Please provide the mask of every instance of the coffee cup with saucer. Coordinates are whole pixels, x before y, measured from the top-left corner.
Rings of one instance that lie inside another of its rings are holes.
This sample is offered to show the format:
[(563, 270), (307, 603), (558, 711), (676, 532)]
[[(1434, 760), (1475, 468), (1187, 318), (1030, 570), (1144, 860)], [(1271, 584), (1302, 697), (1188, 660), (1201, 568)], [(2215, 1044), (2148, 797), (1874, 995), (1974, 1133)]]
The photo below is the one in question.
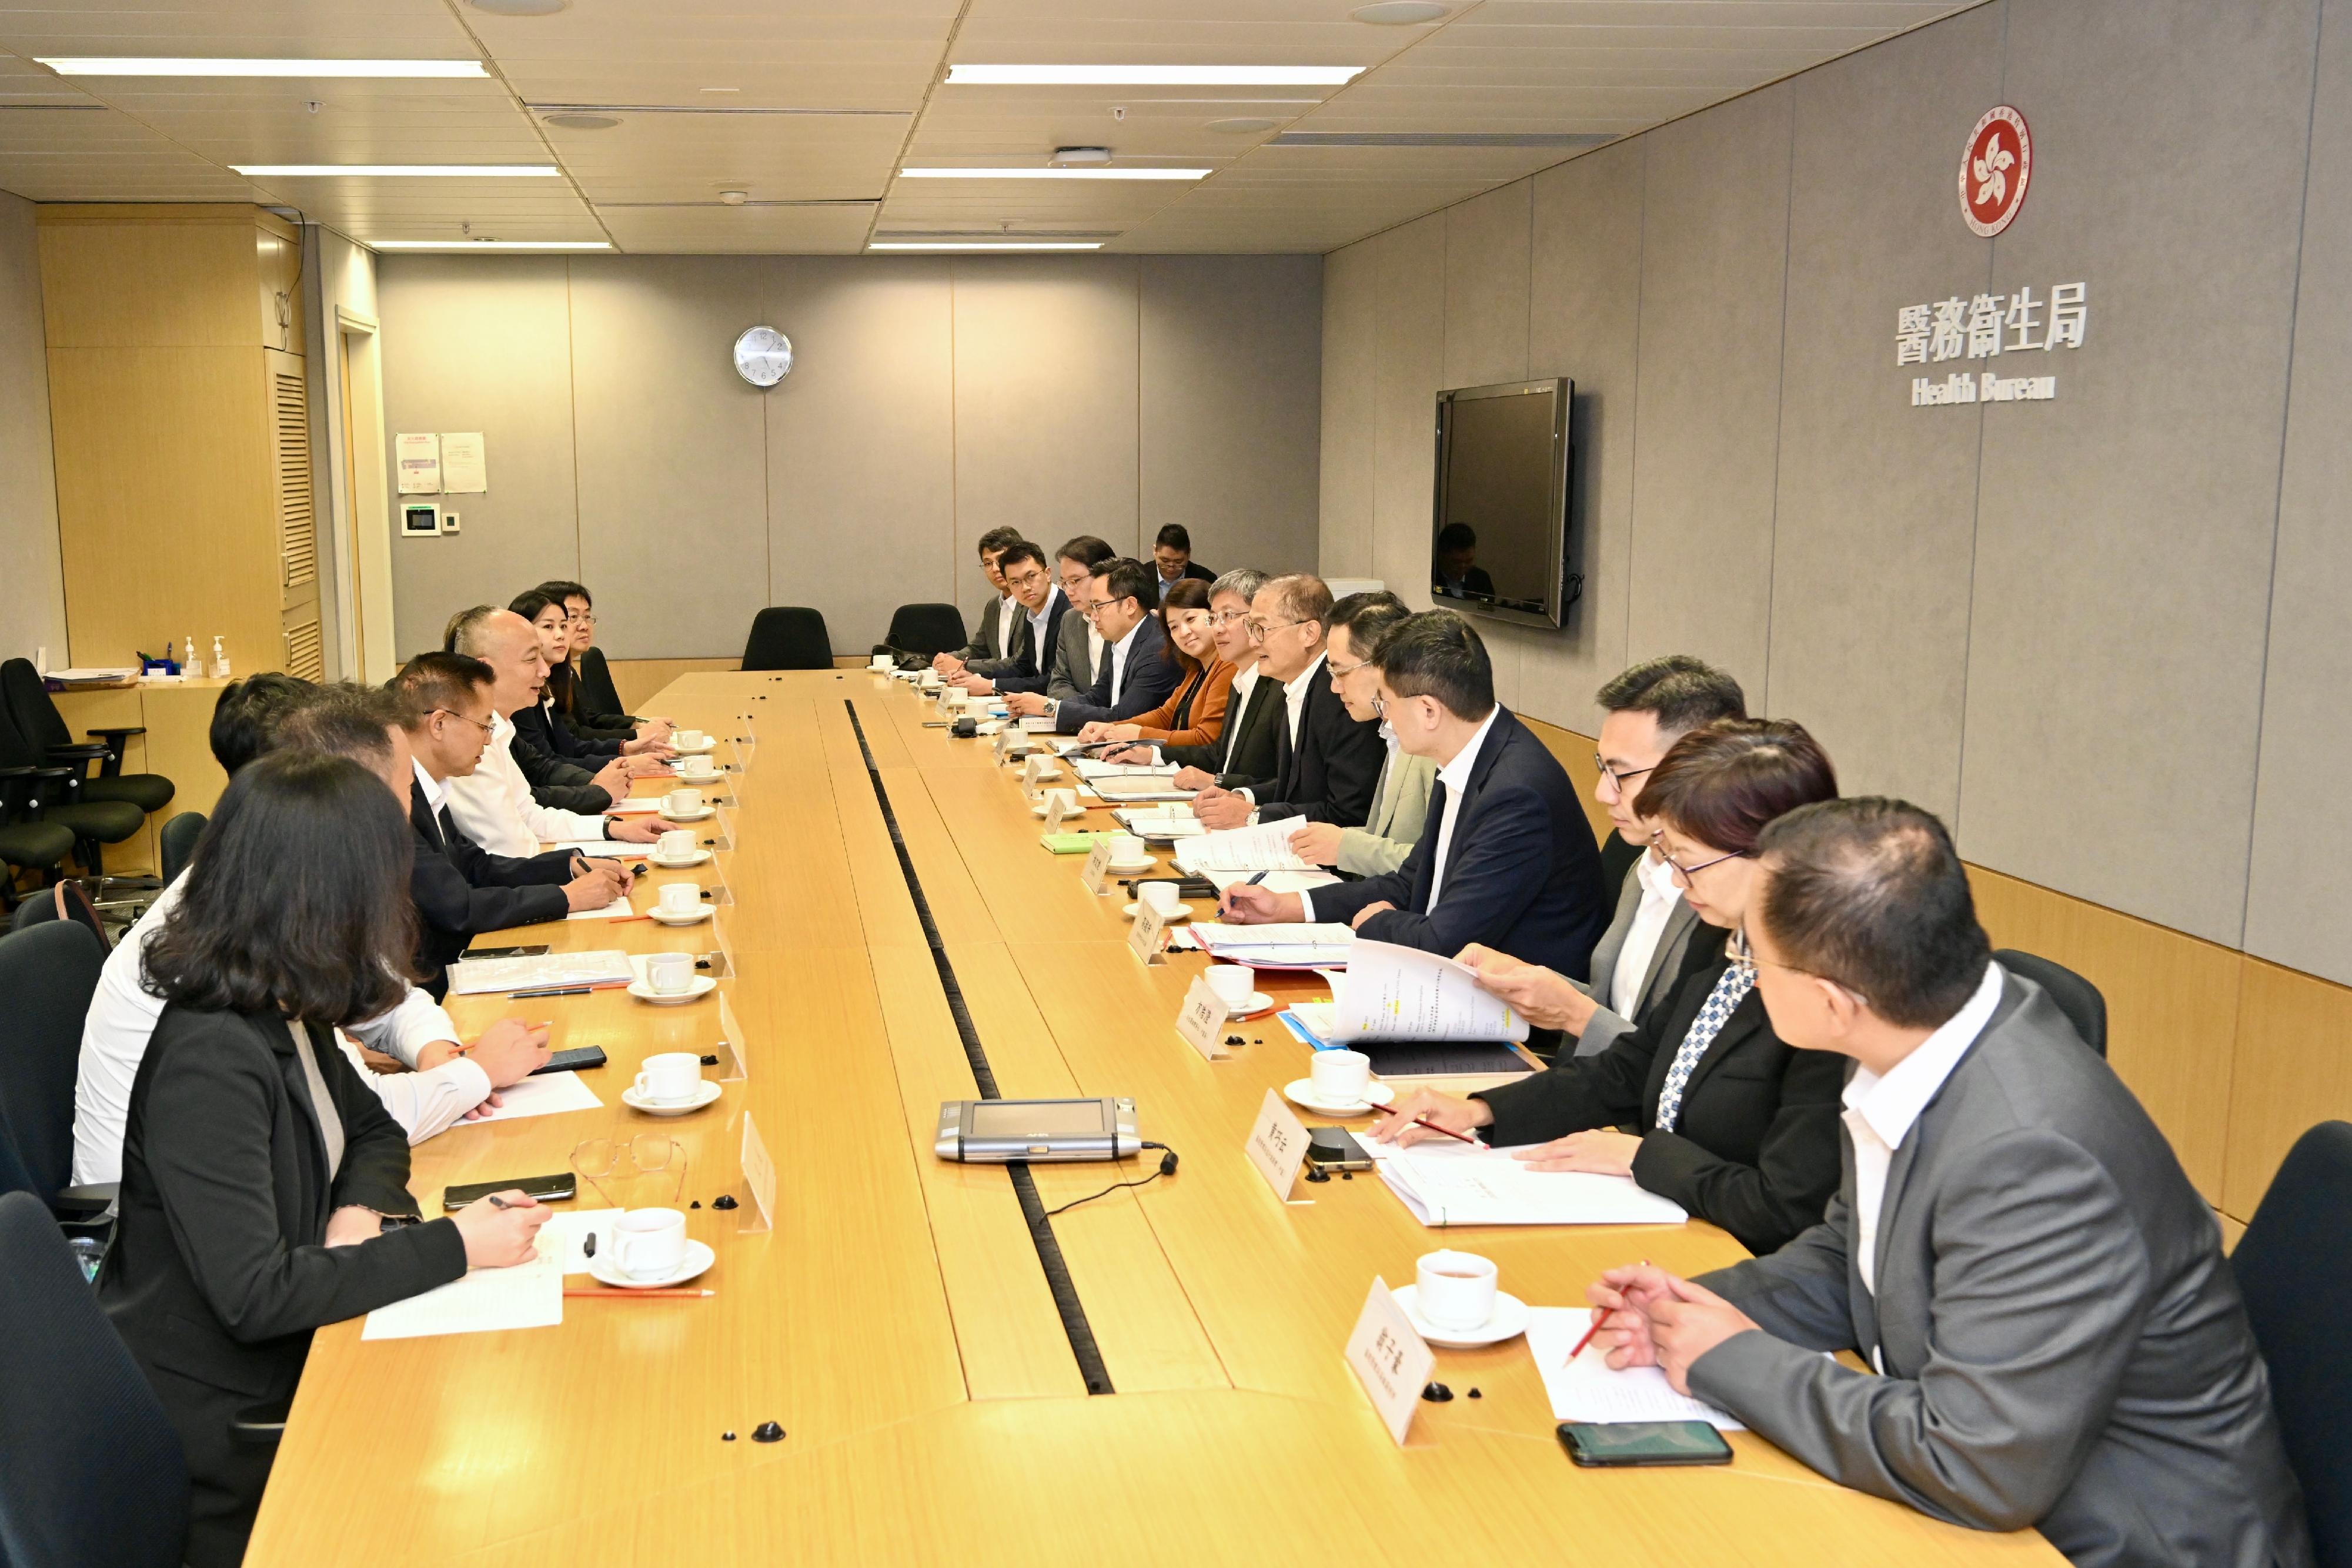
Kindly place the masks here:
[(1476, 1254), (1444, 1249), (1427, 1254), (1418, 1260), (1415, 1284), (1395, 1288), (1391, 1294), (1425, 1340), (1443, 1348), (1469, 1349), (1497, 1343), (1524, 1333), (1531, 1318), (1525, 1301), (1498, 1289), (1498, 1272), (1493, 1261)]

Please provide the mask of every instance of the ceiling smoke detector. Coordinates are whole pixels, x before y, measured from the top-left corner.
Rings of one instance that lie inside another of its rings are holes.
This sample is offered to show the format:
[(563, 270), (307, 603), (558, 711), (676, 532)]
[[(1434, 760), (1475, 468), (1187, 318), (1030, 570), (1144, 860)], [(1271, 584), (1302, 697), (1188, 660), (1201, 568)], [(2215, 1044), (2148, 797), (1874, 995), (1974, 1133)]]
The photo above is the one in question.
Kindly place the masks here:
[(1108, 165), (1112, 160), (1112, 152), (1105, 147), (1062, 147), (1055, 150), (1048, 162), (1048, 167), (1086, 167)]

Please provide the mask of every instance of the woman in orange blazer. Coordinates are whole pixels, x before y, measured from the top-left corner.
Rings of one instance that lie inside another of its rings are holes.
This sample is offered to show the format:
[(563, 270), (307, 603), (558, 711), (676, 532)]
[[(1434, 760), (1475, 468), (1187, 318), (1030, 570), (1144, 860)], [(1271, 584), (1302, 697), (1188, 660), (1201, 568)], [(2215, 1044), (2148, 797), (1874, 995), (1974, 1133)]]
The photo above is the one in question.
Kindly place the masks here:
[(1162, 745), (1213, 745), (1221, 736), (1236, 667), (1217, 655), (1210, 630), (1207, 583), (1187, 578), (1171, 587), (1158, 610), (1167, 636), (1164, 655), (1179, 664), (1183, 673), (1169, 702), (1126, 723), (1087, 723), (1079, 732), (1079, 741), (1140, 740)]

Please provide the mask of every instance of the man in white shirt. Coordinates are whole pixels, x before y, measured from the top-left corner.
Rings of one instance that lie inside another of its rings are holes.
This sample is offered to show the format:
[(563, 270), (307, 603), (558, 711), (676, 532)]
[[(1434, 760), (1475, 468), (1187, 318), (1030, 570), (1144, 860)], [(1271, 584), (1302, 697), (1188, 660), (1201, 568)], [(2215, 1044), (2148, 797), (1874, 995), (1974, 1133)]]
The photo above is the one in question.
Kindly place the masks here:
[[(499, 1020), (467, 1048), (446, 1013), (423, 992), (411, 987), (393, 1010), (338, 1033), (353, 1063), (365, 1065), (358, 1046), (394, 1059), (409, 1071), (365, 1073), (367, 1081), (415, 1144), (496, 1105), (495, 1090), (519, 1082), (547, 1061), (546, 1030), (514, 1019)], [(131, 1087), (164, 1002), (143, 988), (144, 948), (178, 905), (186, 872), (152, 903), (108, 956), (85, 1022), (77, 1075), (73, 1180), (78, 1186), (117, 1182)], [(271, 674), (225, 689), (213, 726), (216, 758), (231, 774), (267, 750), (288, 745), (347, 756), (379, 775), (404, 803), (413, 764), (395, 706), (381, 694), (352, 688), (321, 689)]]
[(1020, 691), (1006, 696), (1007, 712), (1016, 716), (1052, 716), (1059, 734), (1075, 735), (1089, 722), (1116, 722), (1162, 706), (1177, 686), (1181, 671), (1168, 653), (1167, 636), (1160, 618), (1148, 604), (1150, 570), (1135, 560), (1116, 558), (1097, 564), (1088, 580), (1087, 599), (1074, 605), (1091, 621), (1105, 641), (1107, 654), (1093, 688), (1081, 698), (1062, 699)]
[(509, 716), (537, 701), (547, 674), (539, 634), (527, 620), (500, 609), (458, 628), (455, 651), (480, 659), (490, 666), (497, 681), (492, 689), (493, 728), (481, 763), (470, 777), (448, 780), (446, 804), (466, 836), (493, 854), (523, 860), (540, 854), (543, 843), (604, 839), (649, 843), (664, 831), (681, 826), (651, 814), (623, 817), (584, 814), (540, 806), (509, 750), (515, 731)]
[(1386, 755), (1377, 719), (1353, 717), (1327, 675), (1328, 635), (1334, 601), (1327, 584), (1312, 574), (1296, 573), (1267, 580), (1254, 598), (1248, 628), (1260, 651), (1263, 674), (1280, 683), (1283, 707), (1275, 737), (1275, 770), (1271, 777), (1224, 779), (1194, 797), (1193, 812), (1206, 826), (1221, 830), (1286, 817), (1301, 817), (1347, 827), (1361, 825), (1368, 818)]
[[(1589, 1291), (1611, 1365), (1659, 1365), (1675, 1389), (1708, 1401), (1829, 1479), (1977, 1530), (2036, 1529), (2080, 1568), (2143, 1568), (2179, 1563), (2309, 1567), (2313, 1553), (2257, 1346), (2212, 1214), (2144, 1109), (2040, 988), (1993, 965), (1963, 868), (1940, 821), (1906, 802), (1864, 798), (1818, 802), (1783, 815), (1761, 832), (1745, 931), (1771, 1028), (1790, 1046), (1847, 1056), (1845, 1183), (1820, 1222), (1772, 1254), (1686, 1281), (1647, 1264), (1609, 1270)], [(1822, 1352), (1856, 1350), (1877, 1373), (1845, 1368)]]
[(1003, 550), (1023, 539), (1018, 528), (1001, 527), (985, 531), (976, 544), (982, 573), (997, 597), (984, 606), (974, 637), (963, 649), (935, 654), (931, 665), (945, 680), (961, 676), (972, 661), (1009, 658), (1015, 601), (1003, 577), (999, 562)]
[(1023, 683), (1020, 689), (1041, 690), (1049, 677), (1058, 639), (1066, 599), (1047, 570), (1042, 549), (1024, 539), (1006, 547), (997, 558), (997, 569), (1018, 612), (1003, 622), (1010, 629), (1012, 652), (1002, 657), (972, 661), (947, 683), (977, 695), (995, 693), (999, 675)]
[(1178, 764), (1177, 788), (1197, 789), (1213, 786), (1221, 775), (1236, 772), (1251, 777), (1270, 777), (1275, 773), (1274, 732), (1263, 712), (1263, 700), (1256, 696), (1261, 679), (1261, 652), (1248, 632), (1252, 599), (1269, 579), (1255, 569), (1234, 569), (1220, 578), (1211, 590), (1211, 634), (1219, 656), (1235, 666), (1237, 672), (1227, 700), (1223, 732), (1212, 743), (1180, 747), (1140, 743), (1106, 754), (1106, 760), (1119, 763)]

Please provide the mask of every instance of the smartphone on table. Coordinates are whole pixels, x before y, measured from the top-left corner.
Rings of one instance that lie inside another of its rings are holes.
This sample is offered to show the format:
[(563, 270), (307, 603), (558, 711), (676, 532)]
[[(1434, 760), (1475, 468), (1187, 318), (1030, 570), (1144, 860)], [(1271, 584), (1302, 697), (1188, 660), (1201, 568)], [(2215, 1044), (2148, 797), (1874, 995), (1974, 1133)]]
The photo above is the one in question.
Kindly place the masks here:
[(1705, 1421), (1621, 1423), (1560, 1423), (1557, 1428), (1558, 1437), (1574, 1464), (1587, 1468), (1615, 1468), (1722, 1465), (1731, 1463), (1734, 1452), (1720, 1432)]

